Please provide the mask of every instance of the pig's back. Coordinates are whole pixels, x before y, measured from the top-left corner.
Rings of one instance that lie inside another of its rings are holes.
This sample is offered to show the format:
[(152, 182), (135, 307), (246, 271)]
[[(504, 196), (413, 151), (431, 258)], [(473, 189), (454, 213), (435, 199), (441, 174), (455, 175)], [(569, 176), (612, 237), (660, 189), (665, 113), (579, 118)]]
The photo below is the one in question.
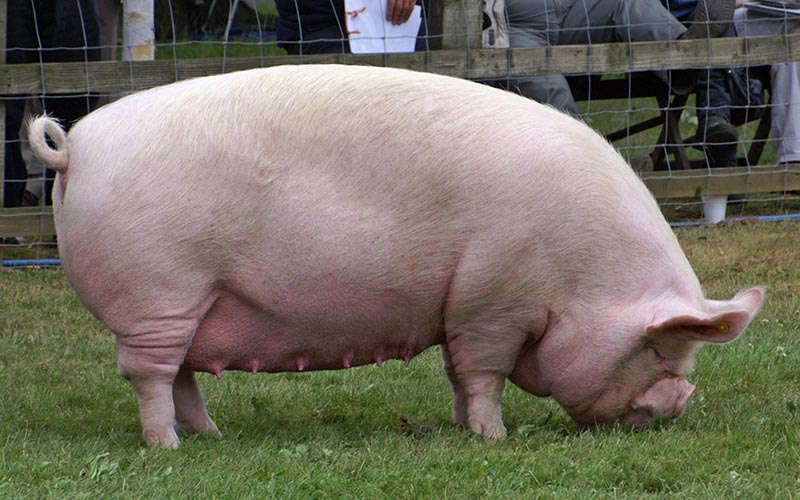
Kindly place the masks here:
[[(462, 191), (474, 188), (483, 194), (527, 181), (581, 170), (581, 156), (618, 171), (625, 167), (611, 148), (584, 125), (552, 109), (510, 93), (457, 79), (400, 70), (331, 65), (327, 66), (290, 66), (253, 70), (182, 82), (133, 95), (94, 112), (75, 126), (70, 134), (72, 146), (89, 152), (114, 151), (105, 164), (73, 162), (70, 174), (77, 177), (79, 168), (96, 167), (91, 177), (107, 185), (106, 180), (127, 184), (146, 175), (190, 181), (213, 178), (221, 182), (269, 184), (301, 173), (347, 187), (366, 181), (376, 187), (398, 189), (412, 184), (397, 181), (413, 178), (416, 191), (422, 183), (439, 193), (455, 185)], [(146, 171), (153, 158), (159, 158), (158, 171)]]
[[(549, 195), (556, 202), (578, 187), (594, 182), (631, 202), (639, 202), (655, 213), (658, 209), (612, 147), (585, 125), (553, 109), (504, 91), (457, 79), (393, 69), (330, 65), (326, 66), (288, 66), (247, 71), (182, 82), (133, 95), (96, 111), (77, 124), (70, 134), (71, 151), (70, 182), (80, 181), (94, 193), (110, 191), (111, 200), (146, 200), (158, 193), (199, 214), (215, 203), (218, 210), (237, 211), (233, 205), (244, 195), (262, 199), (261, 207), (267, 211), (271, 199), (264, 192), (289, 195), (304, 192), (319, 206), (328, 196), (363, 209), (392, 207), (410, 222), (429, 222), (432, 212), (443, 217), (458, 216), (462, 228), (472, 218), (485, 219), (487, 207), (498, 212), (541, 211)], [(101, 161), (94, 161), (99, 153), (107, 156)], [(285, 199), (280, 198), (281, 210), (286, 210)], [(93, 161), (81, 161), (84, 154)]]

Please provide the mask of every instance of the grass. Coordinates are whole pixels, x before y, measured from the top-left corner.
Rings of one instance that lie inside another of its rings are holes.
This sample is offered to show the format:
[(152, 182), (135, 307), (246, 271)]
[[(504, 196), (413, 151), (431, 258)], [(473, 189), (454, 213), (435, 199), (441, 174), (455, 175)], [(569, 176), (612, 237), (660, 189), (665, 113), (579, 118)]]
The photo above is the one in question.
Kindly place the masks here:
[(200, 41), (182, 41), (174, 43), (159, 44), (156, 54), (156, 59), (194, 59), (244, 57), (262, 57), (286, 55), (286, 51), (278, 47), (274, 39), (265, 40), (265, 44), (254, 41), (240, 40), (227, 42), (221, 38), (217, 40), (212, 39)]
[(133, 390), (117, 376), (113, 337), (84, 310), (58, 269), (0, 271), (0, 498), (287, 498), (407, 499), (632, 498), (800, 498), (800, 371), (800, 265), (800, 226), (796, 223), (743, 223), (678, 231), (678, 235), (710, 297), (727, 299), (746, 284), (766, 284), (769, 302), (741, 340), (729, 345), (702, 349), (692, 381), (699, 389), (686, 415), (675, 424), (639, 431), (616, 428), (588, 432), (578, 430), (552, 400), (535, 398), (509, 385), (503, 398), (508, 440), (489, 443), (449, 423), (450, 395), (437, 350), (429, 350), (405, 368), (400, 361), (345, 371), (255, 376), (227, 371), (222, 381), (204, 374), (199, 377), (212, 415), (226, 436), (223, 440), (185, 435), (177, 452), (144, 449)]

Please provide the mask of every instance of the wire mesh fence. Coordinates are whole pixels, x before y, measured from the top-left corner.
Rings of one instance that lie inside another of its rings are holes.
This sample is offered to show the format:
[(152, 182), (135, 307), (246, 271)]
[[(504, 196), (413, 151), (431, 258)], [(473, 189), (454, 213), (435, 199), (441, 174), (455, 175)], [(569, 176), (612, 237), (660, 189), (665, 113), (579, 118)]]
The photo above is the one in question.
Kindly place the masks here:
[(48, 194), (52, 176), (27, 150), (25, 117), (47, 111), (68, 125), (99, 106), (130, 93), (192, 77), (285, 64), (334, 63), (400, 67), (466, 78), (512, 91), (556, 107), (586, 122), (610, 140), (641, 176), (672, 220), (701, 219), (704, 205), (727, 208), (727, 216), (800, 212), (800, 3), (766, 0), (735, 5), (735, 1), (583, 0), (447, 0), (414, 2), (410, 0), (131, 0), (0, 0), (0, 38), (6, 45), (0, 53), (4, 140), (0, 252), (25, 241), (48, 246), (54, 233)]

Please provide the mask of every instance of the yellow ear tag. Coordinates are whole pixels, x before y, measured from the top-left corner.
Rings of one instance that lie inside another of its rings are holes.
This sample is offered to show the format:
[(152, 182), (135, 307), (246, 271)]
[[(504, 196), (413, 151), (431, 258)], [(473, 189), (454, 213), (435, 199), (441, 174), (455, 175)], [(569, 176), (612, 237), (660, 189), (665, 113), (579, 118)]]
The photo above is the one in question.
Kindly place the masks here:
[(725, 323), (723, 323), (719, 325), (719, 331), (724, 334), (725, 333), (727, 333), (729, 329), (729, 326)]

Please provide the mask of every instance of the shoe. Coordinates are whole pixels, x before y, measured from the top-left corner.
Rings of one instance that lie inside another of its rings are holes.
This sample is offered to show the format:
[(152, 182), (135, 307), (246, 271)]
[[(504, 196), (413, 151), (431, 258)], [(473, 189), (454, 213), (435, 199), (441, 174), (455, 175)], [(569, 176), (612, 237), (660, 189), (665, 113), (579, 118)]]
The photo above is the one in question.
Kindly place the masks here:
[(712, 144), (716, 145), (720, 144), (733, 145), (738, 141), (738, 135), (737, 128), (722, 116), (712, 115), (707, 117), (705, 123), (699, 123), (694, 139), (701, 146)]
[(673, 70), (661, 71), (655, 72), (656, 76), (669, 86), (671, 94), (678, 95), (686, 95), (695, 90), (696, 85), (701, 69), (675, 69)]
[(736, 4), (736, 0), (698, 0), (696, 10), (683, 39), (698, 39), (717, 38), (724, 35), (728, 30), (732, 21), (734, 11)]
[(735, 143), (730, 145), (707, 145), (704, 149), (707, 164), (710, 168), (729, 167), (733, 167), (737, 166), (737, 148)]
[(705, 122), (700, 121), (695, 135), (692, 139), (698, 149), (702, 149), (705, 153), (707, 164), (711, 167), (735, 167), (737, 164), (737, 149), (738, 133), (736, 127), (732, 125), (729, 121), (721, 116), (715, 115), (711, 115), (706, 118)]

